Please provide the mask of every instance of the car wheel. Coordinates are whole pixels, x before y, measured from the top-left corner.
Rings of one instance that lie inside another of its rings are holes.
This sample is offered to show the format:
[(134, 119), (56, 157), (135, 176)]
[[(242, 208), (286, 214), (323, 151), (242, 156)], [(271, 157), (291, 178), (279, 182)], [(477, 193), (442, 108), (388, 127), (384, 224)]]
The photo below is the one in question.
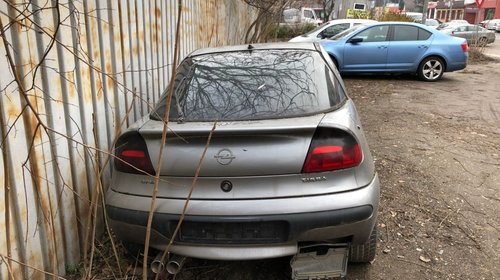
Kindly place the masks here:
[(478, 39), (478, 41), (477, 45), (481, 47), (483, 47), (487, 45), (487, 38), (483, 37), (482, 37)]
[(375, 258), (376, 252), (376, 248), (378, 236), (377, 226), (375, 225), (372, 231), (369, 239), (366, 243), (359, 245), (351, 245), (349, 251), (349, 262), (356, 263), (365, 263), (373, 261)]
[(444, 72), (444, 64), (442, 60), (440, 58), (436, 57), (428, 57), (421, 62), (418, 69), (418, 74), (420, 78), (422, 80), (431, 82), (439, 80), (442, 76)]

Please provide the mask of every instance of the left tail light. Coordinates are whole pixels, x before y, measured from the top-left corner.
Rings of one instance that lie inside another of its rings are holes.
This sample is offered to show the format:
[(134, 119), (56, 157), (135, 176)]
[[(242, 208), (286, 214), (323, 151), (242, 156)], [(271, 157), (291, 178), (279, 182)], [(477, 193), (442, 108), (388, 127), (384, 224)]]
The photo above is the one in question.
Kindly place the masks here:
[(126, 173), (143, 174), (156, 174), (150, 159), (145, 141), (141, 135), (136, 131), (131, 131), (125, 133), (120, 136), (115, 145), (115, 154), (114, 165), (116, 170)]

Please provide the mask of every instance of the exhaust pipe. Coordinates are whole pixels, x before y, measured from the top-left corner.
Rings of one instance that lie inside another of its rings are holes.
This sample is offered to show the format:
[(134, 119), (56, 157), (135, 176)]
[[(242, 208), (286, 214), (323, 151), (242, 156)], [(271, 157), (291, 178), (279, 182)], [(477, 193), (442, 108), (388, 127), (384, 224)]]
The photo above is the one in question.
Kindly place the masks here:
[(165, 263), (161, 261), (163, 254), (163, 252), (159, 252), (151, 263), (150, 267), (152, 272), (156, 274), (157, 274), (161, 273), (164, 269), (165, 267)]
[(170, 254), (169, 259), (167, 263), (166, 268), (167, 272), (174, 275), (178, 273), (181, 269), (185, 261), (186, 257), (173, 254)]

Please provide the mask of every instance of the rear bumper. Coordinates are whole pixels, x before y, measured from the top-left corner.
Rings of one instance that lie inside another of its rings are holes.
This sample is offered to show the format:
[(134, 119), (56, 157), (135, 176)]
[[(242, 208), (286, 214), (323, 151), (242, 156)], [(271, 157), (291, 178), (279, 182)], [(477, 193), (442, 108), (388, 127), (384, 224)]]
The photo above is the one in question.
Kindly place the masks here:
[[(366, 242), (375, 223), (379, 200), (379, 182), (376, 175), (369, 185), (353, 191), (317, 196), (274, 199), (221, 201), (211, 200), (192, 200), (189, 205), (196, 211), (188, 211), (181, 229), (169, 251), (180, 255), (208, 259), (224, 259), (228, 260), (259, 259), (297, 254), (299, 242), (338, 240), (345, 242), (362, 243)], [(110, 224), (118, 238), (124, 241), (143, 244), (145, 239), (148, 211), (136, 208), (150, 207), (151, 199), (123, 194), (109, 190), (107, 194), (107, 212)], [(156, 211), (153, 220), (150, 246), (163, 251), (177, 224), (184, 200), (160, 199), (157, 203), (161, 210), (163, 204), (168, 204), (171, 211)], [(179, 207), (176, 211), (171, 208), (173, 204)], [(132, 208), (134, 204), (142, 207)]]

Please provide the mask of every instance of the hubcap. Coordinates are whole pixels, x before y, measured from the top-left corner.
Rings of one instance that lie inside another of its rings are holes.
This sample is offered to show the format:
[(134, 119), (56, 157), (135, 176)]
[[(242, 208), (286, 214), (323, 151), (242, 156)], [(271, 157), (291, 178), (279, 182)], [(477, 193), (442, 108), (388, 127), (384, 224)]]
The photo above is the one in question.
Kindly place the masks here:
[(438, 78), (441, 74), (443, 70), (440, 61), (436, 60), (430, 60), (424, 64), (423, 70), (423, 74), (426, 79), (430, 80), (434, 80)]

